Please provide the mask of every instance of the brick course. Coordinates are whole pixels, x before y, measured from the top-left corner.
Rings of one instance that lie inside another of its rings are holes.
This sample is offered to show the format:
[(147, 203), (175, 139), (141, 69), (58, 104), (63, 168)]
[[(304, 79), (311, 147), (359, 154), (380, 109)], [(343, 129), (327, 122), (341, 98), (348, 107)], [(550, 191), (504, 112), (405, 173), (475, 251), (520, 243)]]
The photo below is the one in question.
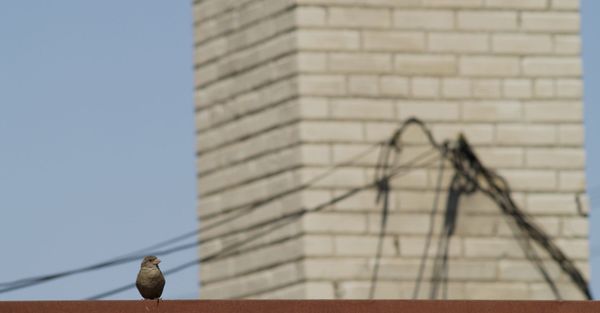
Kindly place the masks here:
[[(312, 181), (333, 165), (345, 161), (391, 135), (401, 120), (414, 116), (426, 120), (437, 140), (454, 139), (462, 131), (474, 146), (483, 163), (498, 171), (511, 185), (515, 200), (588, 275), (588, 220), (577, 214), (573, 195), (585, 189), (583, 141), (582, 77), (579, 0), (200, 0), (195, 2), (195, 91), (198, 157), (199, 215), (204, 226), (235, 215), (238, 209), (270, 196), (286, 194), (255, 209), (248, 216), (225, 223), (202, 236), (221, 236), (200, 248), (201, 255), (209, 255), (237, 241), (254, 237), (258, 230), (230, 235), (233, 230), (265, 222), (324, 202), (355, 187), (371, 182), (377, 158), (376, 150), (301, 191), (290, 191)], [(373, 190), (368, 190), (286, 225), (247, 246), (243, 252), (202, 264), (200, 277), (202, 298), (367, 298), (381, 218)], [(457, 230), (449, 249), (449, 299), (553, 299), (553, 294), (538, 271), (527, 260), (507, 220), (490, 200), (477, 193), (461, 199)], [(442, 212), (430, 218), (437, 176), (437, 162), (393, 180), (388, 231), (384, 239), (376, 298), (411, 298), (426, 236), (433, 219), (436, 225), (420, 297), (427, 297)], [(581, 295), (545, 253), (539, 253), (551, 277), (556, 278), (563, 299), (582, 299)], [(427, 149), (425, 137), (415, 128), (406, 131), (403, 162)], [(442, 184), (447, 187), (451, 171), (447, 171)], [(441, 196), (440, 209), (445, 201), (445, 191)]]

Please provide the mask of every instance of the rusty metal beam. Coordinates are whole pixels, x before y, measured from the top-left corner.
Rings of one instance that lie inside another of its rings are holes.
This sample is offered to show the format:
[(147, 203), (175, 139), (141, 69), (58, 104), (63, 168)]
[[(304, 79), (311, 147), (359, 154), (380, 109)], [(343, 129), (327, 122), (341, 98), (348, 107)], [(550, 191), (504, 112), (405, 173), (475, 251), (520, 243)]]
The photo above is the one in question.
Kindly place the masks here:
[(158, 302), (150, 300), (139, 300), (137, 301), (12, 301), (0, 302), (0, 312), (28, 313), (35, 312), (57, 313), (82, 312), (92, 313), (101, 312), (126, 313), (170, 312), (187, 313), (197, 312), (208, 313), (600, 313), (600, 302), (590, 301), (466, 301), (460, 300), (452, 301), (410, 300), (259, 300), (169, 300)]

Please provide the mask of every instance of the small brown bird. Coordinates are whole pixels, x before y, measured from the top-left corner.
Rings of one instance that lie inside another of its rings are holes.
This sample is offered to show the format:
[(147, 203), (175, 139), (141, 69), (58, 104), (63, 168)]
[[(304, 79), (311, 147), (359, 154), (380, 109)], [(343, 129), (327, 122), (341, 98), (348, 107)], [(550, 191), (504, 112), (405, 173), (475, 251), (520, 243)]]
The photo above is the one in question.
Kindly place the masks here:
[(144, 299), (160, 299), (165, 283), (165, 279), (158, 265), (161, 261), (155, 256), (145, 256), (141, 264), (141, 267), (136, 280), (136, 287)]

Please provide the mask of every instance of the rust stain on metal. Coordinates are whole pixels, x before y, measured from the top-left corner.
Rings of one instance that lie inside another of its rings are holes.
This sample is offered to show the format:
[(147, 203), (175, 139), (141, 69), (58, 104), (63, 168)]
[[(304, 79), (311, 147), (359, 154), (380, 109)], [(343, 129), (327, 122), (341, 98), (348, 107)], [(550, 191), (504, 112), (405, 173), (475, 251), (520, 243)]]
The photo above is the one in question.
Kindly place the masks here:
[(130, 313), (167, 312), (190, 313), (194, 312), (213, 313), (401, 313), (533, 313), (600, 313), (600, 302), (590, 301), (465, 301), (461, 300), (449, 301), (414, 300), (167, 300), (159, 302), (148, 300), (139, 300), (135, 301), (12, 301), (0, 302), (0, 312), (11, 312), (20, 313), (37, 312), (58, 313), (83, 312), (94, 313), (99, 312)]

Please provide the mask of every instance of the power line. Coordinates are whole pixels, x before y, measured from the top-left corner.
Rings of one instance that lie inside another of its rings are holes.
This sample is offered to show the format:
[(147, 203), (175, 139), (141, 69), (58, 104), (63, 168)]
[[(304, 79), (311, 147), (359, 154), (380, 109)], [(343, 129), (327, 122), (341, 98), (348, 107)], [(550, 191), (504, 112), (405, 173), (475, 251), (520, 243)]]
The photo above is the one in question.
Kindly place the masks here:
[[(369, 300), (374, 298), (377, 285), (379, 270), (383, 249), (383, 242), (386, 236), (387, 224), (389, 213), (390, 179), (387, 176), (391, 168), (396, 167), (401, 150), (400, 141), (405, 129), (412, 124), (419, 124), (418, 120), (414, 119), (410, 119), (401, 125), (391, 138), (386, 144), (381, 146), (377, 164), (375, 170), (375, 179), (378, 183), (376, 185), (377, 189), (376, 204), (380, 202), (382, 203), (380, 227), (377, 244), (373, 269), (371, 277), (371, 282), (369, 290)], [(423, 124), (420, 124), (423, 130), (427, 131)], [(433, 149), (437, 148), (442, 152), (439, 148), (434, 145)], [(434, 138), (427, 136), (432, 140)], [(390, 156), (392, 159), (390, 163)]]
[[(243, 241), (239, 241), (222, 249), (217, 253), (188, 262), (182, 264), (174, 268), (165, 271), (163, 275), (167, 276), (183, 270), (191, 266), (210, 261), (226, 255), (225, 252), (227, 252), (244, 245), (270, 233), (275, 230), (288, 224), (281, 223), (276, 225), (276, 227), (271, 227), (266, 231), (262, 232), (257, 235), (252, 236), (248, 239)], [(85, 299), (88, 300), (99, 300), (135, 287), (135, 283), (131, 283), (97, 294)], [(294, 213), (292, 216), (296, 216), (300, 217), (307, 212), (303, 210)], [(292, 217), (286, 215), (286, 219)]]
[(458, 215), (459, 201), (461, 196), (465, 193), (473, 192), (474, 188), (468, 186), (461, 182), (459, 174), (455, 172), (450, 184), (447, 196), (446, 207), (443, 227), (438, 240), (438, 245), (434, 262), (431, 280), (430, 299), (437, 299), (439, 287), (443, 286), (443, 299), (447, 298), (448, 278), (448, 256), (451, 238), (455, 231)]
[[(198, 236), (205, 232), (247, 215), (251, 213), (261, 206), (280, 198), (302, 190), (308, 188), (331, 174), (341, 167), (351, 165), (363, 158), (374, 150), (382, 142), (378, 142), (371, 145), (363, 151), (356, 154), (344, 161), (331, 166), (321, 173), (303, 184), (299, 186), (269, 197), (256, 201), (249, 205), (245, 205), (232, 216), (228, 216), (218, 221), (196, 230), (190, 231), (124, 255), (90, 265), (55, 273), (30, 277), (7, 282), (1, 282), (0, 286), (6, 286), (0, 289), (0, 294), (33, 286), (42, 283), (62, 278), (73, 275), (102, 269), (135, 261), (139, 261), (145, 254), (152, 254), (163, 255), (191, 248), (214, 239), (202, 240), (198, 240), (192, 243), (181, 245), (174, 248), (162, 251), (155, 250), (186, 239), (191, 237)], [(233, 211), (229, 211), (225, 213), (230, 213)]]
[(258, 207), (274, 200), (294, 193), (310, 187), (322, 179), (330, 175), (337, 170), (342, 167), (354, 164), (358, 160), (371, 153), (374, 149), (383, 144), (382, 141), (372, 144), (363, 151), (355, 155), (343, 162), (334, 165), (328, 168), (323, 172), (304, 183), (294, 188), (280, 192), (269, 197), (255, 201), (249, 204), (245, 204), (235, 205), (221, 211), (203, 215), (200, 219), (209, 219), (220, 216), (242, 209), (249, 209)]
[(427, 234), (425, 243), (423, 249), (416, 281), (415, 286), (413, 292), (412, 299), (417, 299), (419, 294), (421, 284), (424, 273), (428, 255), (429, 255), (429, 249), (434, 232), (435, 228), (435, 217), (437, 213), (439, 205), (439, 198), (441, 191), (441, 187), (443, 175), (445, 168), (445, 159), (444, 157), (446, 152), (444, 151), (440, 159), (437, 179), (435, 192), (432, 207), (429, 218), (429, 228)]
[(518, 242), (521, 249), (527, 258), (538, 270), (548, 285), (554, 296), (558, 300), (562, 300), (562, 297), (554, 281), (546, 269), (546, 268), (539, 256), (537, 252), (532, 245), (529, 237), (519, 236), (518, 230), (519, 231), (518, 227), (513, 220), (508, 220), (507, 216), (507, 221), (515, 239)]
[[(401, 125), (388, 142), (376, 166), (376, 178), (373, 183), (352, 189), (348, 192), (310, 210), (305, 209), (243, 228), (239, 228), (228, 233), (230, 235), (247, 232), (271, 226), (259, 234), (230, 245), (211, 255), (182, 264), (165, 272), (168, 275), (200, 263), (226, 257), (241, 251), (236, 249), (268, 234), (275, 229), (291, 223), (307, 213), (319, 211), (353, 195), (362, 190), (375, 187), (379, 189), (379, 196), (383, 199), (382, 220), (370, 294), (373, 295), (376, 286), (378, 264), (381, 257), (381, 242), (385, 234), (388, 207), (389, 180), (408, 167), (406, 174), (414, 162), (424, 157), (419, 155), (407, 165), (402, 165), (389, 172), (389, 156), (392, 147), (396, 148), (395, 158), (401, 150), (400, 139), (402, 132), (409, 124), (415, 124), (421, 127), (433, 148), (442, 154), (441, 166), (446, 159), (451, 163), (454, 169), (456, 182), (448, 196), (444, 229), (440, 239), (432, 283), (431, 298), (437, 297), (438, 284), (445, 284), (444, 298), (448, 288), (448, 250), (450, 237), (453, 233), (456, 221), (459, 195), (464, 192), (470, 193), (479, 190), (492, 199), (506, 216), (514, 221), (524, 240), (521, 244), (523, 249), (531, 250), (530, 238), (540, 244), (569, 276), (579, 289), (591, 300), (591, 295), (585, 279), (573, 262), (555, 245), (547, 234), (529, 221), (529, 217), (522, 212), (512, 199), (510, 189), (505, 179), (487, 168), (481, 163), (464, 137), (460, 136), (454, 147), (448, 149), (448, 143), (438, 144), (425, 124), (417, 119), (411, 118)], [(274, 200), (309, 187), (338, 168), (353, 163), (353, 159), (343, 163), (337, 164), (304, 184), (270, 197), (258, 200), (248, 205), (235, 206), (208, 216), (215, 217), (235, 212), (236, 215), (226, 217), (201, 229), (186, 233), (145, 248), (150, 250), (168, 246), (192, 236), (199, 236), (201, 232), (221, 225), (251, 213), (259, 207)], [(122, 257), (67, 271), (46, 275), (21, 279), (11, 282), (0, 283), (0, 293), (23, 288), (67, 276), (138, 260), (140, 256), (134, 255), (137, 251)], [(195, 247), (210, 241), (220, 238), (224, 235), (217, 235), (199, 239), (194, 242), (154, 252), (156, 254), (168, 254)], [(544, 268), (538, 255), (525, 252), (527, 257), (538, 269), (557, 297), (561, 297), (555, 284)], [(102, 298), (132, 288), (132, 283), (97, 295), (91, 298)], [(437, 198), (440, 191), (439, 180), (433, 209), (437, 211)], [(420, 279), (418, 279), (413, 297), (417, 296)], [(421, 277), (424, 264), (423, 260), (417, 277)], [(366, 151), (358, 156), (363, 157), (371, 151)], [(426, 252), (431, 238), (427, 237)], [(433, 223), (430, 223), (430, 233), (433, 233)], [(443, 166), (438, 174), (441, 177)], [(377, 144), (367, 150), (375, 148)]]
[[(285, 215), (270, 223), (272, 225), (279, 222), (287, 220), (287, 223), (282, 223), (269, 228), (265, 231), (254, 235), (245, 240), (239, 241), (232, 244), (211, 255), (188, 262), (164, 272), (165, 275), (172, 274), (194, 265), (225, 257), (237, 253), (236, 249), (271, 233), (275, 230), (295, 221), (307, 213), (311, 213), (318, 212), (334, 204), (350, 197), (361, 191), (375, 187), (380, 181), (375, 182), (351, 189), (344, 193), (314, 207), (310, 209), (303, 209), (299, 211)], [(408, 174), (413, 167), (415, 162), (421, 160), (425, 157), (424, 153), (418, 155), (407, 164), (403, 165), (397, 167), (382, 179), (390, 179), (390, 178)], [(133, 288), (136, 284), (128, 284), (91, 296), (86, 300), (95, 300), (104, 298), (124, 291)], [(428, 166), (431, 162), (429, 159), (427, 162), (423, 162), (419, 167)], [(424, 151), (430, 153), (433, 151)]]
[[(459, 197), (463, 193), (472, 193), (478, 190), (482, 192), (493, 200), (507, 217), (512, 218), (519, 229), (523, 237), (527, 242), (532, 239), (548, 252), (552, 258), (571, 279), (579, 289), (588, 299), (592, 298), (587, 282), (572, 260), (569, 259), (544, 231), (529, 221), (529, 217), (521, 211), (512, 198), (510, 189), (506, 180), (494, 172), (486, 168), (479, 160), (462, 134), (461, 134), (455, 144), (444, 157), (452, 164), (455, 174), (448, 196), (444, 227), (438, 246), (438, 252), (432, 282), (431, 298), (437, 297), (437, 287), (439, 283), (445, 284), (444, 297), (446, 296), (448, 281), (448, 250), (450, 237), (453, 233), (456, 221)], [(390, 145), (394, 144), (400, 151), (399, 138), (404, 128), (410, 123), (419, 125), (423, 130), (432, 146), (443, 152), (447, 143), (441, 145), (436, 142), (431, 133), (424, 123), (416, 119), (410, 119), (400, 127), (390, 141)], [(546, 271), (537, 254), (525, 252), (528, 259), (535, 264), (557, 298), (561, 297), (553, 280)], [(415, 289), (415, 295), (419, 290)]]
[[(468, 143), (462, 134), (457, 141), (457, 147), (453, 149), (453, 153), (449, 159), (458, 174), (469, 184), (493, 200), (507, 217), (512, 218), (524, 237), (532, 239), (548, 252), (552, 258), (571, 279), (578, 289), (585, 295), (587, 299), (592, 299), (591, 293), (589, 289), (587, 281), (571, 259), (566, 256), (562, 251), (542, 229), (530, 222), (530, 218), (519, 208), (512, 198), (510, 188), (508, 183), (503, 177), (488, 169), (481, 163)], [(554, 284), (546, 278), (545, 278), (549, 284)]]
[[(376, 173), (376, 175), (383, 175), (383, 177), (376, 176), (376, 180), (380, 182), (377, 185), (377, 192), (376, 203), (382, 202), (382, 209), (380, 227), (374, 265), (369, 293), (369, 299), (373, 299), (376, 288), (381, 257), (383, 248), (383, 243), (385, 236), (387, 223), (389, 212), (389, 199), (390, 185), (389, 178), (385, 178), (385, 174), (389, 169), (389, 155), (391, 148), (388, 144), (380, 151), (379, 163), (376, 165), (379, 169)], [(398, 159), (396, 154), (394, 154), (394, 162), (393, 166), (395, 166)]]

